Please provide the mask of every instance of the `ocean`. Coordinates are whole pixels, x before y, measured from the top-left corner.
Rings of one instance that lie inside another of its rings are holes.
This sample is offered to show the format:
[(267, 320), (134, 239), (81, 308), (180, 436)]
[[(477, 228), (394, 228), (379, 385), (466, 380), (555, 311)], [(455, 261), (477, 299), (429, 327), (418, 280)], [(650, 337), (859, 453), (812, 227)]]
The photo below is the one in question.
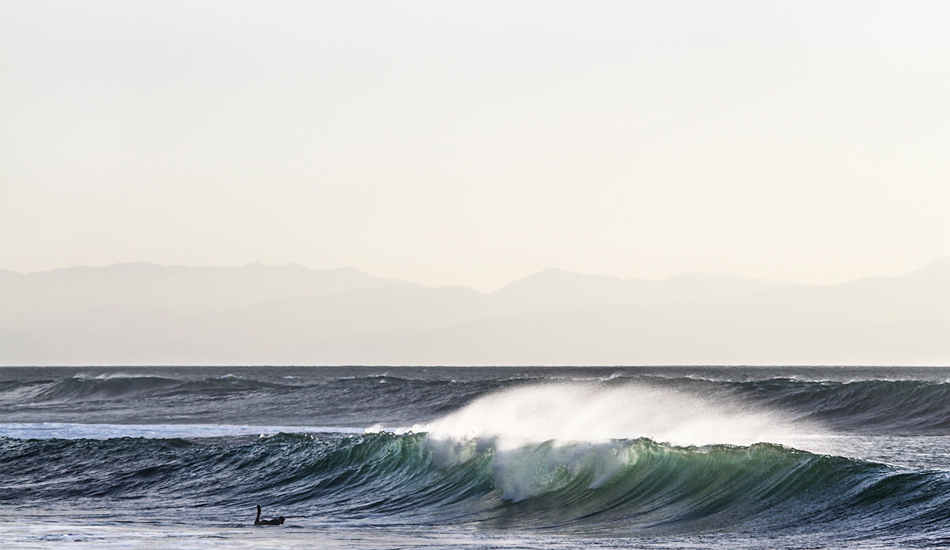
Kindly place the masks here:
[[(0, 368), (0, 546), (15, 548), (497, 548), (514, 549), (647, 548), (924, 548), (950, 545), (950, 368), (715, 367), (595, 368), (163, 367), (95, 368)], [(258, 503), (265, 518), (284, 516), (282, 526), (253, 526)]]

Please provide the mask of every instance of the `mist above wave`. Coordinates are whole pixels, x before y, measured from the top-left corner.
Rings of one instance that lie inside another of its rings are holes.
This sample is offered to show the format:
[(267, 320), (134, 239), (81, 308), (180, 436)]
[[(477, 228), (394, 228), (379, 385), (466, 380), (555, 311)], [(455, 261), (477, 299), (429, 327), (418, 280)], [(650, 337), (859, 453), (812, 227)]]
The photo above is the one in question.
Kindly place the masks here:
[(415, 426), (413, 430), (427, 432), (432, 440), (462, 440), (475, 438), (488, 441), (502, 449), (543, 441), (588, 442), (644, 438), (679, 446), (720, 444), (747, 445), (759, 442), (784, 444), (808, 435), (822, 434), (819, 425), (794, 419), (792, 415), (780, 410), (772, 410), (721, 395), (708, 396), (672, 388), (652, 387), (634, 383), (609, 387), (592, 383), (549, 383), (534, 386), (513, 388), (479, 398), (466, 406), (433, 422)]

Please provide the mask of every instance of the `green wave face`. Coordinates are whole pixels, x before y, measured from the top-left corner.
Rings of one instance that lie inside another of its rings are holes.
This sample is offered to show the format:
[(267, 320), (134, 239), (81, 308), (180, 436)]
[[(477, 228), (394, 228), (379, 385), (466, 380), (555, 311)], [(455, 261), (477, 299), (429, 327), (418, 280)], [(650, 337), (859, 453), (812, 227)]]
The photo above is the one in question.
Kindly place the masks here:
[(677, 447), (658, 444), (646, 438), (598, 443), (560, 444), (549, 442), (500, 451), (475, 439), (464, 445), (454, 444), (446, 451), (446, 441), (433, 442), (435, 465), (461, 459), (482, 466), (481, 475), (491, 475), (493, 490), (482, 498), (492, 504), (483, 508), (479, 521), (503, 527), (566, 528), (593, 530), (681, 533), (738, 528), (772, 528), (794, 523), (804, 513), (831, 522), (848, 514), (834, 514), (833, 510), (852, 507), (866, 488), (895, 474), (888, 467), (875, 464), (802, 452), (776, 445)]

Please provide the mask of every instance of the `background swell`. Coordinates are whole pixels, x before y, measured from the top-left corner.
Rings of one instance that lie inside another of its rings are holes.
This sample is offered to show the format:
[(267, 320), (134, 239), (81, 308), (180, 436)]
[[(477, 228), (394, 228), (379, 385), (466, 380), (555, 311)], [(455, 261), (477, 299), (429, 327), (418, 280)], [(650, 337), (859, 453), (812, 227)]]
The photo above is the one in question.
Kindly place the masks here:
[(363, 427), (375, 424), (396, 427), (428, 422), (462, 407), (480, 397), (500, 390), (552, 382), (581, 382), (609, 387), (634, 385), (683, 391), (713, 400), (746, 403), (788, 413), (791, 418), (817, 422), (844, 433), (899, 435), (950, 435), (950, 369), (938, 368), (668, 368), (495, 368), (253, 367), (239, 368), (183, 367), (137, 369), (99, 368), (8, 368), (0, 370), (0, 413), (7, 422), (158, 423), (234, 423), (260, 425), (306, 425)]

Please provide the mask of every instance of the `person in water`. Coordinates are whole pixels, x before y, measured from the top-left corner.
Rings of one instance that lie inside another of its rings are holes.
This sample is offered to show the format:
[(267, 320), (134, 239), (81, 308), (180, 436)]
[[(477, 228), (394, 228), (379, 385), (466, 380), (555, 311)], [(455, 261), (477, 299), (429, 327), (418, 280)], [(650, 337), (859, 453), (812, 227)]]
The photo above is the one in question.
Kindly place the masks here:
[(255, 526), (264, 525), (282, 525), (286, 519), (282, 516), (275, 519), (265, 520), (261, 520), (261, 505), (256, 505), (257, 513), (254, 523)]

